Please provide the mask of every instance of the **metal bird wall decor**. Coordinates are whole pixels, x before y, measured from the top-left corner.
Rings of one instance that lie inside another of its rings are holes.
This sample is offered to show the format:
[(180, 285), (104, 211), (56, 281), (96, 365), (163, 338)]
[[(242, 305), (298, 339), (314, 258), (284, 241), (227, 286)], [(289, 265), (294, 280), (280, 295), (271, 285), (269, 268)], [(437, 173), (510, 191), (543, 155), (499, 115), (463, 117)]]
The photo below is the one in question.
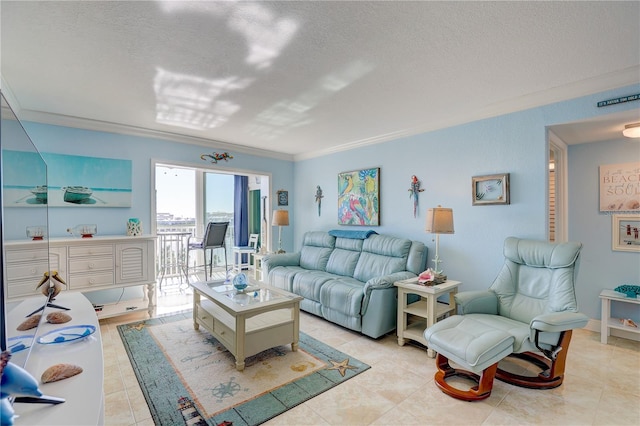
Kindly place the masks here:
[(321, 214), (321, 201), (323, 197), (324, 199), (323, 192), (320, 186), (318, 184), (315, 195), (315, 200), (318, 204), (318, 216), (322, 215)]
[(419, 193), (425, 190), (420, 188), (420, 182), (416, 176), (412, 174), (411, 181), (411, 187), (407, 190), (410, 192), (409, 196), (413, 199), (413, 210), (414, 218), (417, 217), (417, 211), (419, 202), (418, 197)]

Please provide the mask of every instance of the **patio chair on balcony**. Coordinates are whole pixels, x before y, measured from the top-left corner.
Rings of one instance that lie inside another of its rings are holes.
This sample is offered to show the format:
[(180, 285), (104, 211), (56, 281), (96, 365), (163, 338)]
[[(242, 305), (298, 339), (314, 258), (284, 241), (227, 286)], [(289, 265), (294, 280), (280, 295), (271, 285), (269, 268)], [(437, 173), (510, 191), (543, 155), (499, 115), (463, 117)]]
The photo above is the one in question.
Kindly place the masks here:
[[(189, 256), (191, 252), (199, 250), (203, 251), (204, 261), (205, 280), (208, 280), (208, 276), (212, 276), (213, 260), (213, 251), (222, 247), (225, 261), (225, 274), (228, 269), (227, 260), (225, 240), (229, 222), (208, 222), (203, 239), (201, 238), (190, 236), (187, 241), (187, 276), (189, 273)], [(207, 250), (209, 250), (209, 262), (207, 263)], [(209, 267), (209, 273), (207, 276), (207, 266)], [(197, 269), (198, 265), (195, 266)]]
[(250, 269), (250, 255), (256, 253), (259, 234), (250, 234), (247, 246), (233, 246), (233, 269), (239, 273), (246, 269)]

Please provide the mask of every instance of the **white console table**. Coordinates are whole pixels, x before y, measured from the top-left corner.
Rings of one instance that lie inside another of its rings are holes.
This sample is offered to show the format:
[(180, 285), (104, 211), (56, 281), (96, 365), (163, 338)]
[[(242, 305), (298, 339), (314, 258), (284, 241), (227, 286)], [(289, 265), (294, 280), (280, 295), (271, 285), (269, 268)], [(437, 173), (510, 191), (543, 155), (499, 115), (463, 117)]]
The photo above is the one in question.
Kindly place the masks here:
[(611, 329), (623, 330), (632, 333), (640, 333), (640, 328), (626, 326), (619, 322), (617, 319), (611, 318), (611, 301), (640, 305), (640, 298), (631, 298), (624, 295), (613, 290), (604, 289), (600, 294), (601, 302), (601, 343), (607, 344)]
[(148, 310), (151, 316), (154, 308), (154, 296), (156, 279), (155, 250), (156, 237), (150, 235), (133, 237), (127, 236), (95, 236), (91, 238), (52, 238), (48, 240), (35, 241), (27, 240), (5, 242), (6, 264), (6, 297), (8, 301), (20, 300), (38, 293), (35, 288), (45, 272), (50, 270), (57, 270), (60, 276), (67, 284), (66, 290), (74, 290), (86, 293), (94, 291), (144, 285), (145, 289), (142, 299), (117, 304), (105, 305), (97, 314), (100, 319), (135, 311)]
[[(37, 331), (36, 338), (58, 328), (73, 325), (92, 325), (97, 328), (93, 334), (85, 338), (65, 343), (55, 344), (41, 344), (34, 342), (30, 352), (26, 349), (12, 355), (11, 362), (24, 367), (38, 382), (40, 389), (45, 395), (63, 398), (67, 401), (58, 405), (42, 404), (13, 403), (15, 414), (20, 416), (15, 421), (16, 426), (25, 425), (104, 425), (103, 364), (103, 357), (100, 327), (92, 305), (80, 292), (63, 291), (52, 302), (71, 309), (67, 313), (73, 318), (70, 322), (63, 324), (50, 324), (42, 321)], [(17, 336), (34, 334), (35, 330), (17, 331), (15, 327), (25, 320), (25, 316), (42, 306), (46, 300), (44, 296), (34, 296), (23, 301), (7, 313), (7, 338)], [(41, 375), (48, 367), (60, 363), (67, 363), (77, 365), (83, 368), (83, 372), (70, 378), (56, 382), (41, 384)], [(50, 312), (59, 310), (54, 308), (46, 308), (44, 315)]]

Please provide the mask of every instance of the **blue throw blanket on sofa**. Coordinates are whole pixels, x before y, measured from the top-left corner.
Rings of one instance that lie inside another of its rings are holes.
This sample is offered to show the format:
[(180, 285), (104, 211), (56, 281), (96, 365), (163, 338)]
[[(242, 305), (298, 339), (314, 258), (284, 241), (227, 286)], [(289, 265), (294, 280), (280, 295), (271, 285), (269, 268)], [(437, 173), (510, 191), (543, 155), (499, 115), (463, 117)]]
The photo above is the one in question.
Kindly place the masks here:
[(377, 232), (370, 230), (366, 231), (352, 230), (329, 230), (328, 234), (338, 238), (362, 239), (367, 239), (370, 235), (377, 234)]

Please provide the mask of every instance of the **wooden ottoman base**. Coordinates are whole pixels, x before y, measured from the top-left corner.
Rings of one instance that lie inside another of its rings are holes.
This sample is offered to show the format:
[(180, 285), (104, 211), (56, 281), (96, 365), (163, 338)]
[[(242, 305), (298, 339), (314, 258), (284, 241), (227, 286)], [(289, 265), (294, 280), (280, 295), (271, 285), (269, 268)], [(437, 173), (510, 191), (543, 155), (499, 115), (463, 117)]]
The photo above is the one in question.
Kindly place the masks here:
[[(449, 364), (449, 360), (443, 354), (437, 353), (436, 360), (437, 371), (434, 378), (436, 385), (446, 394), (454, 398), (466, 401), (477, 401), (485, 399), (489, 397), (491, 393), (493, 382), (497, 369), (498, 363), (493, 364), (484, 370), (480, 376), (472, 372), (465, 370), (452, 368)], [(475, 381), (478, 385), (470, 388), (469, 390), (460, 390), (448, 384), (445, 379), (456, 376), (463, 377)]]

